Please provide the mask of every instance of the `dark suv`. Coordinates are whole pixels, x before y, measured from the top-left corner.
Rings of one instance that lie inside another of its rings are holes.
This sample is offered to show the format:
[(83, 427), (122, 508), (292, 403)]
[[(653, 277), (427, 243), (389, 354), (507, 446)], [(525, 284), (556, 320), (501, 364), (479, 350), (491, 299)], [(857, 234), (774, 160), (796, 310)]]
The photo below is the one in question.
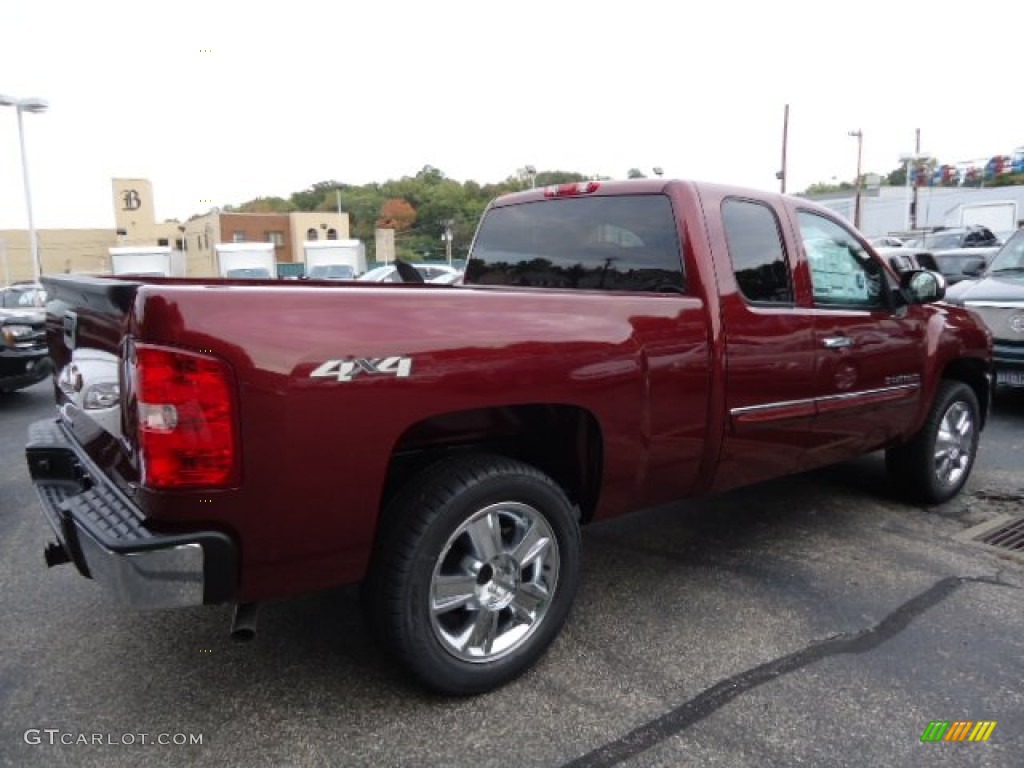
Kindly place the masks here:
[(997, 384), (1003, 386), (1024, 387), (1024, 228), (1013, 234), (992, 261), (980, 280), (962, 283), (948, 293), (946, 299), (950, 303), (961, 305), (973, 310), (985, 321), (993, 336), (993, 356)]
[(989, 228), (981, 225), (974, 226), (940, 229), (917, 238), (912, 244), (918, 250), (932, 255), (936, 264), (950, 285), (977, 275), (989, 264), (1001, 245), (1000, 240)]
[(45, 300), (45, 294), (40, 286), (33, 283), (18, 283), (0, 290), (0, 393), (16, 390), (35, 384), (49, 375), (52, 366), (48, 354), (45, 336), (45, 311), (42, 305)]
[(926, 234), (916, 240), (914, 244), (918, 247), (932, 251), (939, 251), (969, 248), (997, 247), (1001, 244), (997, 236), (985, 226), (976, 225), (966, 227), (942, 229)]

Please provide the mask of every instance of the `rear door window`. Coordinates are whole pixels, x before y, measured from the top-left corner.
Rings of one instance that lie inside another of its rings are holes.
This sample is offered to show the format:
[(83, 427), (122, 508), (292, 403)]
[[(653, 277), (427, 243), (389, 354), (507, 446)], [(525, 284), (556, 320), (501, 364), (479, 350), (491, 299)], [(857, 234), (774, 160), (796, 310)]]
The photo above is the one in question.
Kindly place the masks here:
[(727, 199), (722, 203), (722, 215), (727, 244), (735, 276), (741, 293), (749, 303), (792, 305), (793, 301), (790, 273), (778, 220), (773, 210), (765, 204), (751, 200)]

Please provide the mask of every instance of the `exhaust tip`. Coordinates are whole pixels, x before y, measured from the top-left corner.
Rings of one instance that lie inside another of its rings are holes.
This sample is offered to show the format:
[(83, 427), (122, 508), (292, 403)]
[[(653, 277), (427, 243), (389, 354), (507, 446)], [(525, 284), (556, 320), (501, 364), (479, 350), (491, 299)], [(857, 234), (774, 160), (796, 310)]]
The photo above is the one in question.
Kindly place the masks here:
[(256, 634), (255, 629), (246, 627), (247, 628), (235, 628), (231, 630), (230, 635), (231, 639), (237, 643), (247, 643), (253, 640)]
[(230, 637), (236, 642), (243, 643), (252, 641), (255, 637), (259, 604), (255, 603), (242, 603), (235, 606), (230, 632)]

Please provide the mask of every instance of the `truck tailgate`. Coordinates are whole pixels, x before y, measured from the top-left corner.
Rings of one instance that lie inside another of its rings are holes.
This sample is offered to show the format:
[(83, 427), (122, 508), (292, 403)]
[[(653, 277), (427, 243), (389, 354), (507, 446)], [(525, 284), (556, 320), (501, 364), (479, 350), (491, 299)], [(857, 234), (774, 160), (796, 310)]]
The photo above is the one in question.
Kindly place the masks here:
[(121, 391), (124, 383), (121, 359), (135, 295), (142, 283), (132, 281), (75, 275), (43, 277), (48, 296), (46, 329), (47, 341), (58, 386), (56, 394), (60, 423), (103, 472), (123, 488), (138, 481), (138, 468), (132, 461), (133, 449), (130, 436), (123, 435)]

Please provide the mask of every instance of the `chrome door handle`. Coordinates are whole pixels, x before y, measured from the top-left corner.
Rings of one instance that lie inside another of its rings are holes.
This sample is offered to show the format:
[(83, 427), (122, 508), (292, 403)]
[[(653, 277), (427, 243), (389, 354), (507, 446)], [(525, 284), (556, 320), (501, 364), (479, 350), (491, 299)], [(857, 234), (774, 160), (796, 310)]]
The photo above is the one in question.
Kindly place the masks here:
[(843, 336), (836, 336), (834, 337), (825, 337), (823, 340), (823, 344), (826, 349), (838, 349), (850, 347), (854, 346), (854, 340), (849, 337)]

